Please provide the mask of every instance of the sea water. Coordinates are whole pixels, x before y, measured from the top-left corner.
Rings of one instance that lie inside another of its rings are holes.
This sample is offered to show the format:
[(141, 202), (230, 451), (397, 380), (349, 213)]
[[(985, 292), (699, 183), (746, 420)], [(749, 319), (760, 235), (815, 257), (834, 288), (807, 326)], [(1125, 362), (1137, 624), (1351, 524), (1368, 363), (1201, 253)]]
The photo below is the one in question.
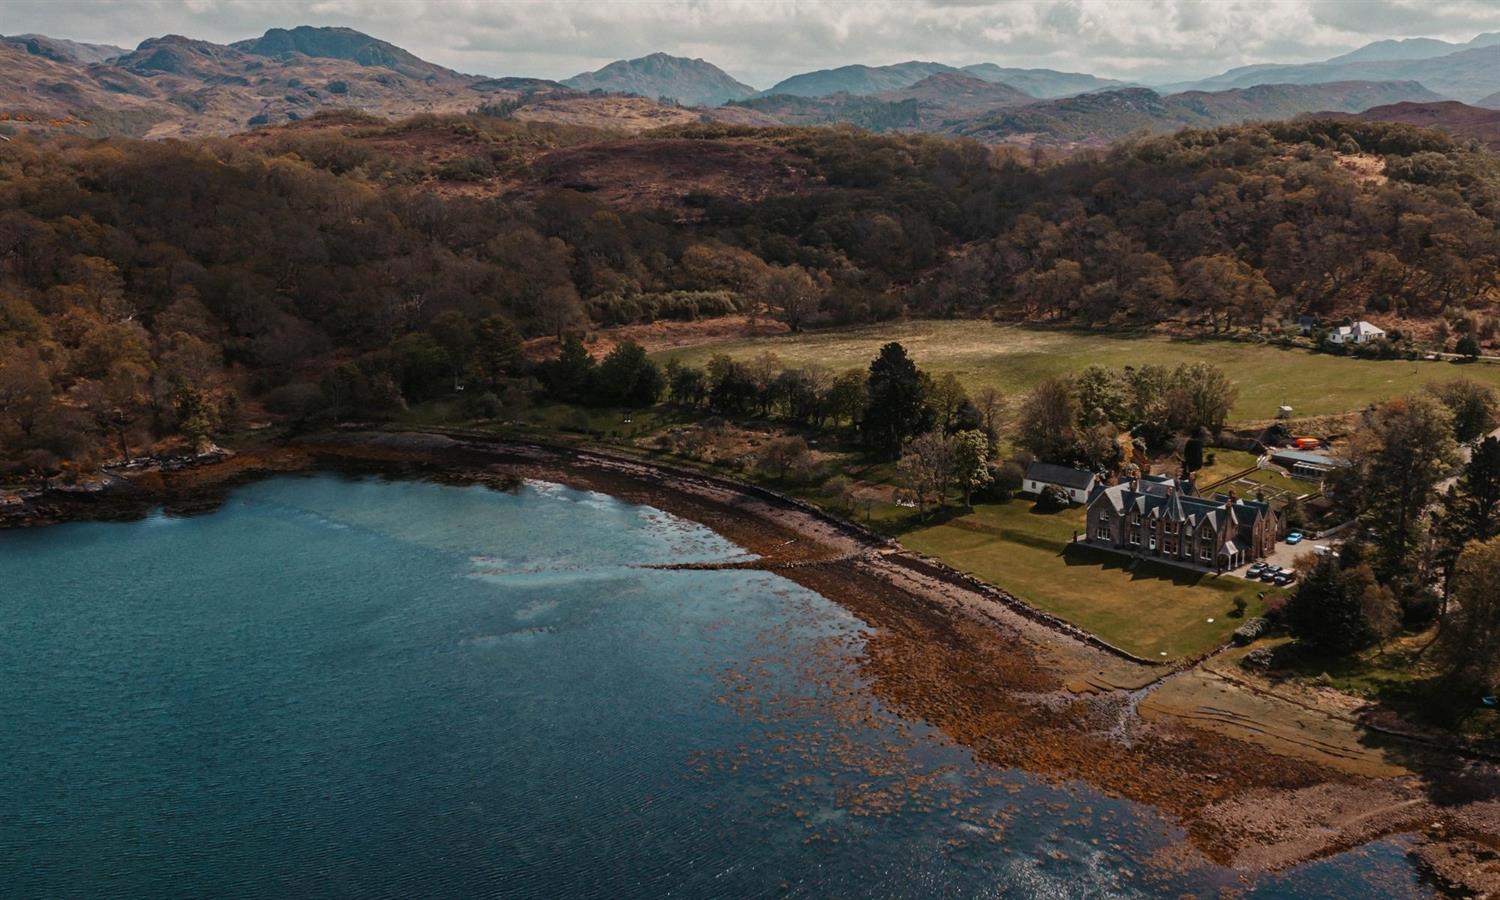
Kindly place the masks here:
[(270, 480), (240, 489), (214, 514), (0, 533), (0, 897), (347, 897), (1148, 896), (1241, 889), (1258, 896), (1426, 895), (1398, 837), (1259, 880), (1207, 866), (1162, 871), (1149, 860), (1184, 834), (1154, 811), (1074, 784), (1047, 785), (1021, 771), (987, 769), (922, 723), (904, 722), (865, 692), (856, 670), (865, 626), (837, 605), (767, 571), (660, 569), (655, 564), (749, 560), (747, 552), (707, 530), (654, 509), (551, 484), (530, 482), (516, 492), (331, 475)]

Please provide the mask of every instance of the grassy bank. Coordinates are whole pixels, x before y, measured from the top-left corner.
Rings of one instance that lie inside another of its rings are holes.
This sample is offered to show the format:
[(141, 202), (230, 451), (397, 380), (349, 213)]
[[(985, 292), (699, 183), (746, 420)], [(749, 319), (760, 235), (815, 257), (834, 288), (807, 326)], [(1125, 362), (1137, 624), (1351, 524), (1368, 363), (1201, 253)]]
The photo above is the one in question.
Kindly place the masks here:
[(899, 340), (923, 369), (938, 375), (952, 371), (971, 392), (990, 385), (1013, 397), (1049, 376), (1073, 373), (1094, 362), (1110, 367), (1204, 361), (1222, 367), (1240, 390), (1230, 421), (1272, 419), (1282, 403), (1293, 407), (1297, 416), (1326, 415), (1358, 410), (1371, 403), (1463, 375), (1500, 387), (1500, 366), (1427, 361), (1364, 360), (1256, 344), (1207, 339), (1180, 339), (1154, 335), (1046, 330), (968, 320), (893, 323), (854, 329), (705, 344), (659, 352), (658, 359), (677, 358), (699, 366), (717, 352), (745, 359), (770, 351), (790, 365), (818, 364), (838, 370), (867, 367), (883, 343)]
[(903, 544), (986, 580), (1131, 652), (1144, 657), (1175, 659), (1200, 653), (1221, 644), (1245, 619), (1232, 616), (1236, 596), (1247, 603), (1246, 617), (1260, 614), (1264, 605), (1257, 595), (1270, 588), (1233, 577), (1207, 575), (1160, 564), (1142, 563), (1131, 571), (1128, 557), (1070, 544), (1074, 531), (1082, 527), (1082, 512), (1076, 508), (1052, 514), (1033, 513), (1031, 502), (1019, 498), (1007, 503), (978, 505), (973, 512), (907, 531), (899, 537)]

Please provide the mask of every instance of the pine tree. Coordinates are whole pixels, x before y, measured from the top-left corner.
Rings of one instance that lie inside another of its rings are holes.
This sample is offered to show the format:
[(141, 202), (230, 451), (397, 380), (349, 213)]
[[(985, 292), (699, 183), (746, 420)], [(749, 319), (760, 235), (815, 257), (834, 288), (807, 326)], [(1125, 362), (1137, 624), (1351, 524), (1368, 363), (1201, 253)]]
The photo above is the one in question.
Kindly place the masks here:
[(878, 356), (871, 364), (867, 384), (868, 400), (861, 425), (866, 445), (887, 458), (894, 459), (900, 456), (902, 447), (908, 439), (930, 428), (933, 415), (926, 406), (923, 394), (921, 373), (900, 343), (892, 342), (882, 347)]

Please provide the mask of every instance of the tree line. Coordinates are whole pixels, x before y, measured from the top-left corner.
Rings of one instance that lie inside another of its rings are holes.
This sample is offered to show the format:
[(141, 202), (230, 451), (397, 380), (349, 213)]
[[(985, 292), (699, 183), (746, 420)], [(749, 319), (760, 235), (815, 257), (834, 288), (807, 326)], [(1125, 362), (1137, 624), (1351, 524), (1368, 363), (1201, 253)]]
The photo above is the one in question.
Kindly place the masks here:
[(1328, 655), (1346, 655), (1385, 643), (1403, 631), (1420, 631), (1437, 622), (1436, 639), (1422, 652), (1440, 665), (1449, 688), (1444, 701), (1462, 707), (1500, 685), (1500, 511), (1500, 441), (1490, 433), (1500, 426), (1500, 399), (1492, 388), (1459, 378), (1409, 396), (1395, 398), (1367, 410), (1342, 456), (1347, 465), (1334, 470), (1325, 481), (1325, 493), (1356, 525), (1337, 553), (1299, 561), (1304, 578), (1284, 610), (1293, 632), (1308, 646)]

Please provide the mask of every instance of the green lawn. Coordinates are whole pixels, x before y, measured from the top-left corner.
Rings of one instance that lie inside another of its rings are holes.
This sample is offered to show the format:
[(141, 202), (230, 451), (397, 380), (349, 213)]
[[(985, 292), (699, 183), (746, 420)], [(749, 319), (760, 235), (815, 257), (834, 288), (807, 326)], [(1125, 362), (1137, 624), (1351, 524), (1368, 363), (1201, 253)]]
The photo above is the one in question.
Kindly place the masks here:
[(1219, 448), (1213, 448), (1206, 452), (1213, 454), (1214, 462), (1206, 465), (1194, 474), (1194, 483), (1200, 488), (1204, 488), (1255, 465), (1257, 461), (1257, 454), (1251, 452)]
[(1263, 605), (1256, 595), (1268, 587), (1225, 576), (1215, 577), (1159, 564), (1145, 564), (1129, 572), (1127, 557), (1083, 547), (1067, 547), (1075, 530), (1082, 527), (1082, 512), (1078, 508), (1050, 515), (1031, 512), (1031, 502), (1019, 499), (1003, 504), (978, 505), (973, 513), (902, 534), (902, 543), (986, 580), (1139, 656), (1171, 660), (1205, 651), (1222, 643), (1245, 619), (1231, 617), (1235, 596), (1245, 597), (1248, 617), (1260, 614)]
[(1205, 339), (1176, 339), (1162, 336), (1050, 330), (970, 320), (889, 323), (870, 327), (709, 344), (660, 352), (659, 359), (675, 357), (700, 365), (717, 352), (743, 358), (770, 351), (790, 365), (819, 364), (838, 370), (866, 367), (883, 343), (900, 340), (921, 367), (937, 374), (953, 371), (971, 391), (990, 384), (1013, 398), (1047, 376), (1075, 372), (1092, 363), (1115, 366), (1205, 361), (1221, 366), (1239, 387), (1239, 399), (1230, 416), (1233, 422), (1274, 418), (1280, 404), (1291, 405), (1296, 416), (1343, 413), (1419, 388), (1428, 383), (1466, 376), (1500, 387), (1500, 366), (1441, 362), (1362, 360), (1254, 344)]
[(1266, 486), (1274, 491), (1279, 491), (1294, 497), (1315, 492), (1320, 489), (1318, 482), (1293, 478), (1275, 469), (1261, 469), (1246, 476), (1244, 481)]

